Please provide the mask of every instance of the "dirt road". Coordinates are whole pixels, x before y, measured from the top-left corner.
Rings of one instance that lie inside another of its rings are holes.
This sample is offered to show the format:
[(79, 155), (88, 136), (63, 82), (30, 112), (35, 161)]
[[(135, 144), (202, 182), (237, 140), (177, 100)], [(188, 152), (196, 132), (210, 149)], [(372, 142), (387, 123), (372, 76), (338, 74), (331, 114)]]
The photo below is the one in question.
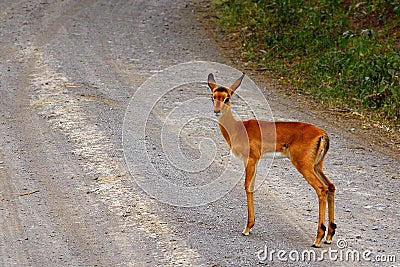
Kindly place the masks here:
[[(287, 160), (269, 162), (259, 176), (261, 182), (255, 194), (256, 225), (248, 238), (240, 235), (246, 221), (245, 195), (240, 174), (226, 192), (211, 201), (193, 196), (193, 201), (181, 202), (177, 192), (169, 192), (170, 199), (159, 200), (154, 193), (161, 188), (147, 188), (146, 179), (166, 179), (185, 188), (211, 184), (230, 161), (229, 152), (221, 137), (212, 114), (212, 106), (198, 106), (197, 115), (180, 128), (164, 128), (172, 132), (182, 132), (183, 140), (178, 141), (176, 151), (189, 160), (186, 169), (175, 165), (173, 145), (166, 154), (169, 140), (162, 130), (165, 125), (177, 126), (182, 114), (191, 114), (184, 108), (195, 107), (210, 95), (204, 83), (208, 73), (196, 83), (186, 84), (184, 79), (158, 96), (152, 91), (146, 96), (147, 81), (152, 76), (160, 87), (171, 81), (180, 81), (182, 73), (196, 73), (196, 65), (181, 65), (180, 72), (169, 74), (164, 69), (188, 62), (209, 61), (230, 64), (197, 19), (195, 7), (199, 2), (184, 1), (28, 0), (15, 1), (5, 0), (0, 2), (0, 65), (0, 266), (255, 266), (326, 266), (331, 263), (347, 266), (399, 266), (399, 160), (357, 140), (357, 129), (344, 129), (331, 124), (293, 99), (287, 99), (268, 87), (263, 91), (274, 118), (307, 121), (324, 128), (330, 135), (332, 144), (325, 163), (326, 173), (337, 186), (336, 203), (337, 243), (317, 249), (310, 249), (317, 227), (317, 203), (315, 193)], [(197, 166), (190, 165), (191, 160), (203, 159), (201, 153), (203, 148), (216, 150), (213, 161), (202, 169), (208, 157)], [(238, 116), (248, 117), (252, 114), (240, 97), (233, 108)], [(249, 79), (244, 82), (241, 95), (250, 99), (257, 99)], [(223, 77), (222, 67), (212, 64), (211, 68), (223, 82), (229, 82), (235, 73), (235, 69), (228, 71), (232, 77)], [(135, 124), (142, 117), (146, 118), (143, 137), (135, 139), (137, 131)], [(261, 99), (252, 106), (256, 113), (266, 109)], [(148, 116), (145, 101), (137, 101), (139, 95), (153, 104)], [(198, 137), (213, 141), (214, 146), (200, 141)], [(173, 117), (178, 106), (184, 111)], [(156, 176), (151, 173), (150, 167), (155, 169)], [(189, 102), (196, 97), (200, 102)]]

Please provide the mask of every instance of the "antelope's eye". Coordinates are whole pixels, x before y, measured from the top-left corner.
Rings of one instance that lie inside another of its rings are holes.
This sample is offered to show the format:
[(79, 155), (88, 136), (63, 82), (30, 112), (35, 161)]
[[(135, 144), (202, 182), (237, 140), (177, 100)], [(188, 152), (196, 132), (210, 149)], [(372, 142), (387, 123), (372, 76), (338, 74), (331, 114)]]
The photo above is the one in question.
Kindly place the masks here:
[(214, 102), (214, 98), (215, 97), (211, 96), (211, 101)]
[(230, 98), (228, 97), (227, 96), (224, 100), (224, 102), (225, 104), (229, 102)]

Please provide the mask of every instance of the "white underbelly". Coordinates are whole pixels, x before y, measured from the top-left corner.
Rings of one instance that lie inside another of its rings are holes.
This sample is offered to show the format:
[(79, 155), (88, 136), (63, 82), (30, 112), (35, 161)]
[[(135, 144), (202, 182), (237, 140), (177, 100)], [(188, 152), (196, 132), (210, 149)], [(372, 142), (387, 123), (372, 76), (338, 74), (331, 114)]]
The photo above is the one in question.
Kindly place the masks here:
[(284, 158), (290, 158), (289, 155), (290, 154), (284, 154), (280, 152), (268, 152), (262, 155), (264, 156), (262, 157), (269, 158), (281, 159)]

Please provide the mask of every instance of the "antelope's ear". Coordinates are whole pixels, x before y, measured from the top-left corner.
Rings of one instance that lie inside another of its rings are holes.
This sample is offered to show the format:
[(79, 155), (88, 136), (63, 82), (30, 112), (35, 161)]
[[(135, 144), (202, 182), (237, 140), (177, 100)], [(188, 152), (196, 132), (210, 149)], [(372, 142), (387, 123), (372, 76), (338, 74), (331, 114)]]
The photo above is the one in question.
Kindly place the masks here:
[(237, 80), (234, 82), (230, 88), (233, 92), (234, 91), (240, 86), (243, 79), (245, 75), (244, 71), (242, 75), (238, 80)]
[(208, 86), (210, 87), (211, 91), (213, 91), (218, 88), (218, 87), (215, 81), (214, 76), (211, 72), (208, 76)]

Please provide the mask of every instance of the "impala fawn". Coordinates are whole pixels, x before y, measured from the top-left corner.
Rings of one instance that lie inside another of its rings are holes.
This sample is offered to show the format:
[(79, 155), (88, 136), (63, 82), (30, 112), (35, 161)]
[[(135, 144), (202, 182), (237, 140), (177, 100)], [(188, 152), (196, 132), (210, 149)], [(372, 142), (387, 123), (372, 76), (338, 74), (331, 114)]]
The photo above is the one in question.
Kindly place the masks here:
[(313, 125), (301, 122), (273, 122), (261, 120), (257, 120), (237, 121), (234, 117), (230, 108), (230, 99), (236, 89), (240, 86), (245, 74), (244, 74), (230, 87), (220, 86), (216, 84), (213, 74), (209, 74), (208, 79), (208, 85), (212, 92), (212, 97), (215, 114), (218, 116), (219, 127), (222, 134), (233, 153), (244, 161), (245, 171), (245, 181), (244, 185), (247, 197), (248, 215), (248, 220), (247, 225), (243, 231), (243, 235), (248, 235), (254, 224), (255, 219), (254, 212), (254, 188), (256, 172), (256, 166), (262, 155), (277, 156), (275, 155), (288, 158), (305, 179), (315, 190), (318, 196), (319, 207), (318, 228), (316, 237), (313, 246), (318, 248), (326, 232), (325, 221), (326, 204), (328, 201), (328, 213), (329, 225), (325, 243), (330, 244), (335, 233), (336, 225), (334, 221), (334, 198), (335, 186), (325, 175), (322, 170), (324, 158), (329, 148), (329, 139), (327, 133), (323, 130)]

